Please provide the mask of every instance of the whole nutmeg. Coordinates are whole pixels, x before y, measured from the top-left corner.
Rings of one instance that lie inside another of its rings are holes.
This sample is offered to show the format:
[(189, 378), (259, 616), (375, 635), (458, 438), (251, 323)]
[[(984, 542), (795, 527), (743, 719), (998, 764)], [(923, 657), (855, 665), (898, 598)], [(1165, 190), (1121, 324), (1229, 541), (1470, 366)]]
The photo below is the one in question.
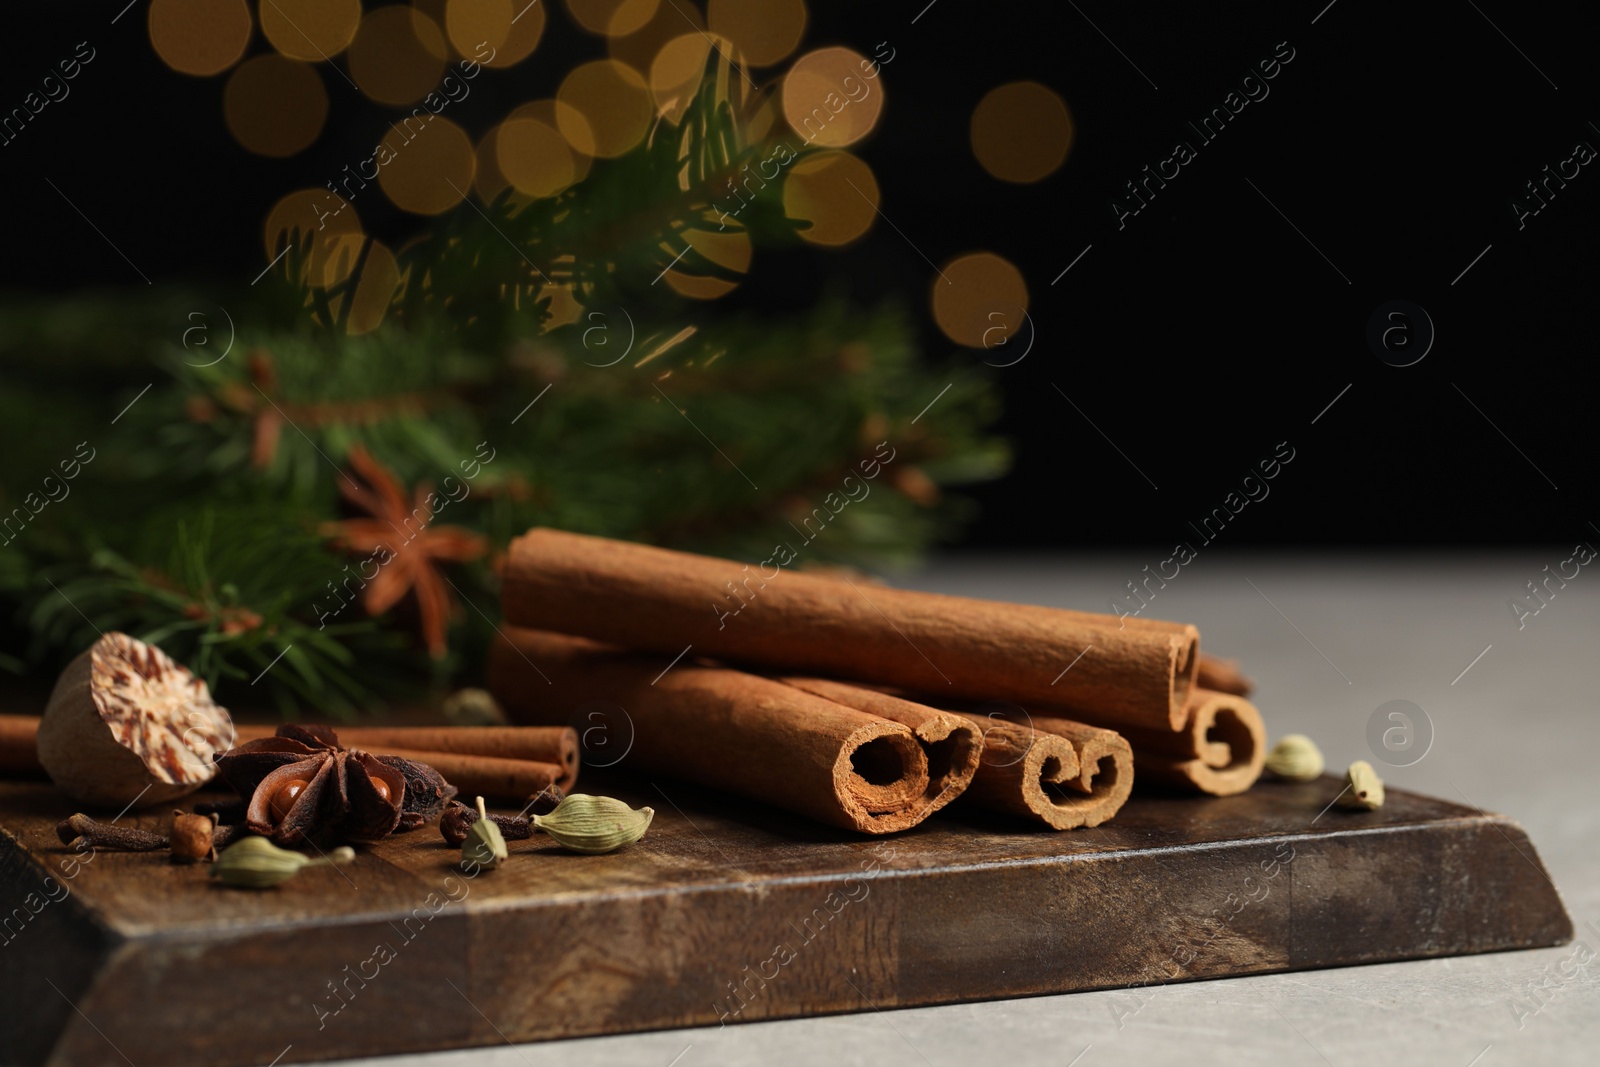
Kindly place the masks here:
[(155, 647), (121, 633), (107, 633), (66, 668), (53, 691), (37, 732), (38, 759), (56, 786), (83, 805), (112, 808), (153, 806), (192, 793), (214, 777), (214, 757), (229, 749), (235, 732), (228, 712), (214, 703), (204, 682)]
[(217, 818), (216, 814), (206, 815), (190, 814), (175, 810), (170, 839), (170, 852), (172, 861), (179, 863), (194, 863), (203, 860), (214, 860), (216, 856), (214, 847)]

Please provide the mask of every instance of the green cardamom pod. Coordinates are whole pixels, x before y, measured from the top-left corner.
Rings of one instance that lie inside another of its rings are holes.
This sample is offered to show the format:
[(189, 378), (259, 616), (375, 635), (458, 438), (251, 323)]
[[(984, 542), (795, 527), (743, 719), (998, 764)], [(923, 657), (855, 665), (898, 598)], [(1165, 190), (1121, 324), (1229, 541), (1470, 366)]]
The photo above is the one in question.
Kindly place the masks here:
[(648, 806), (635, 810), (622, 801), (606, 797), (573, 793), (560, 802), (549, 814), (531, 817), (534, 827), (548, 834), (558, 845), (571, 851), (587, 854), (606, 853), (641, 839), (653, 819), (654, 811)]
[(314, 859), (297, 852), (275, 846), (266, 837), (248, 836), (226, 848), (211, 866), (209, 874), (227, 885), (255, 889), (269, 888), (287, 880), (306, 867), (353, 862), (356, 853), (348, 846), (337, 848), (324, 857)]
[(1382, 807), (1385, 797), (1384, 784), (1367, 761), (1357, 761), (1351, 764), (1347, 772), (1345, 788), (1338, 799), (1339, 806), (1356, 810), (1374, 810)]
[(1299, 734), (1290, 734), (1279, 740), (1266, 757), (1265, 769), (1279, 778), (1297, 782), (1310, 781), (1320, 776), (1325, 768), (1325, 760), (1319, 748), (1309, 737)]
[(508, 850), (501, 828), (488, 817), (483, 796), (476, 799), (479, 819), (468, 828), (462, 847), (462, 869), (470, 871), (472, 867), (492, 870), (502, 861), (508, 858)]

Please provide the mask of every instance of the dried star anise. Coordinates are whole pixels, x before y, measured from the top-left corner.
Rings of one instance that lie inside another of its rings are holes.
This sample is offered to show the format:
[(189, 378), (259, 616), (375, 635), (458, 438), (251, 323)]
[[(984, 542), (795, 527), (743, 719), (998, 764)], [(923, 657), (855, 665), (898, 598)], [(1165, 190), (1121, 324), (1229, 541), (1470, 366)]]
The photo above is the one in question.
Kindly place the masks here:
[(252, 741), (231, 750), (217, 761), (218, 771), (246, 800), (248, 828), (285, 847), (306, 841), (319, 845), (338, 841), (373, 842), (392, 833), (417, 829), (440, 810), (457, 791), (431, 766), (396, 756), (379, 756), (342, 747), (334, 731), (326, 726), (282, 726), (275, 737)]

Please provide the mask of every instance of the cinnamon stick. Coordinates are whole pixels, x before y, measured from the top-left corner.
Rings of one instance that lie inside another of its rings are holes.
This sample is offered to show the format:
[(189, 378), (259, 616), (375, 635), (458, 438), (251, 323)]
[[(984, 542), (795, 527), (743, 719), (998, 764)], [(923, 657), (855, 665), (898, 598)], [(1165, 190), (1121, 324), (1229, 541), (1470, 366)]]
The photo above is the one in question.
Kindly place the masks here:
[(1266, 756), (1266, 732), (1259, 710), (1242, 696), (1205, 689), (1193, 690), (1183, 730), (1178, 732), (1129, 729), (1122, 732), (1133, 748), (1140, 781), (1220, 796), (1234, 795), (1250, 788), (1260, 776)]
[(1128, 744), (1116, 732), (1054, 717), (1034, 717), (1031, 721), (1015, 722), (971, 712), (962, 716), (983, 727), (984, 754), (966, 798), (978, 806), (1036, 819), (1057, 830), (1099, 826), (1117, 813), (1128, 798), (1134, 779), (1133, 754)]
[(782, 678), (785, 683), (859, 711), (899, 722), (911, 729), (922, 747), (928, 762), (929, 783), (924, 796), (928, 815), (941, 808), (968, 789), (977, 770), (982, 752), (982, 737), (976, 725), (960, 716), (877, 691), (834, 681), (814, 678)]
[(1196, 682), (1197, 687), (1248, 697), (1254, 688), (1253, 680), (1244, 675), (1237, 660), (1219, 658), (1202, 654), (1199, 663)]
[(463, 795), (477, 795), (522, 803), (552, 785), (558, 785), (566, 772), (560, 764), (458, 753), (416, 750), (387, 746), (376, 746), (363, 749), (377, 756), (392, 755), (427, 764), (436, 770)]
[[(420, 727), (339, 727), (337, 731), (341, 744), (379, 754), (422, 751), (529, 761), (560, 766), (562, 775), (555, 781), (566, 792), (575, 785), (579, 767), (578, 738), (575, 729), (565, 726), (534, 727), (528, 726), (452, 726)], [(274, 735), (275, 727), (242, 725), (235, 728), (238, 742)], [(465, 790), (465, 785), (446, 777)]]
[(923, 820), (932, 808), (927, 758), (915, 732), (903, 723), (856, 710), (779, 681), (739, 671), (623, 652), (585, 639), (509, 627), (491, 647), (488, 672), (490, 689), (512, 718), (529, 723), (566, 722), (574, 708), (599, 699), (622, 707), (632, 727), (631, 745), (616, 766), (685, 779), (793, 811), (831, 825), (873, 834), (903, 830)]
[(784, 568), (795, 557), (785, 545), (760, 566), (540, 528), (513, 541), (504, 572), (503, 614), (513, 624), (577, 634), (630, 648), (674, 655), (685, 650), (794, 673), (868, 681), (961, 698), (1053, 703), (1094, 710), (1108, 723), (1179, 729), (1198, 662), (1198, 632), (1190, 626), (875, 587), (836, 578), (812, 577)]

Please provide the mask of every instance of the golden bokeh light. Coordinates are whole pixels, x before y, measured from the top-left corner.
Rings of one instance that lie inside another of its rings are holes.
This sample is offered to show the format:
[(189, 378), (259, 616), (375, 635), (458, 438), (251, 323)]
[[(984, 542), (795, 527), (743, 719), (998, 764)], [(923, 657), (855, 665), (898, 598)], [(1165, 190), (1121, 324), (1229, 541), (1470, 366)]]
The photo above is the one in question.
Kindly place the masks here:
[(311, 287), (328, 289), (345, 282), (351, 275), (368, 241), (365, 233), (331, 233), (318, 238), (315, 253), (310, 264), (307, 281)]
[(574, 157), (562, 134), (552, 126), (532, 118), (509, 119), (497, 129), (496, 160), (498, 170), (519, 193), (535, 198), (550, 197), (576, 181), (577, 169)]
[(348, 60), (350, 75), (363, 93), (376, 102), (397, 106), (409, 105), (421, 100), (438, 85), (444, 72), (447, 57), (443, 36), (437, 24), (426, 15), (407, 6), (388, 6), (371, 12), (364, 17), (349, 49)]
[(1021, 81), (998, 86), (985, 95), (974, 110), (970, 124), (970, 138), (973, 153), (987, 172), (997, 179), (1020, 184), (1036, 182), (1048, 176), (1062, 165), (1072, 145), (1075, 128), (1071, 114), (1062, 98), (1048, 87), (1033, 81)]
[(486, 204), (491, 202), (510, 186), (510, 182), (500, 170), (498, 163), (498, 139), (501, 127), (496, 125), (486, 132), (475, 147), (475, 161), (474, 189), (480, 200)]
[[(743, 273), (748, 271), (752, 257), (752, 246), (748, 233), (741, 229), (730, 228), (722, 231), (698, 230), (682, 230), (677, 236), (699, 254), (719, 266)], [(665, 272), (664, 279), (675, 291), (690, 298), (706, 300), (717, 299), (736, 288), (737, 282), (723, 278), (696, 274), (673, 268)]]
[[(590, 33), (611, 37), (620, 37), (635, 33), (648, 24), (661, 5), (661, 0), (567, 0), (568, 9), (575, 21)], [(666, 0), (670, 4), (676, 0)]]
[(174, 71), (199, 76), (215, 75), (231, 67), (243, 56), (253, 29), (252, 17), (245, 0), (152, 0), (147, 17), (150, 40), (159, 57)]
[[(307, 267), (310, 284), (336, 284), (346, 276), (354, 260), (349, 255), (351, 239), (359, 241), (362, 230), (356, 211), (347, 201), (325, 188), (310, 188), (288, 193), (270, 209), (263, 227), (264, 249), (269, 262), (277, 259), (284, 250), (284, 244), (297, 230), (301, 241), (311, 237), (310, 259)], [(344, 275), (338, 274), (342, 263)]]
[(836, 46), (815, 50), (799, 58), (784, 77), (781, 94), (784, 115), (790, 126), (807, 142), (829, 147), (839, 147), (857, 142), (872, 130), (880, 116), (885, 101), (881, 75), (867, 76), (865, 70), (877, 71), (878, 67), (853, 50)]
[(532, 53), (540, 41), (545, 25), (545, 3), (531, 3), (527, 0), (448, 0), (444, 20), (451, 44), (461, 56), (478, 61), (491, 68), (504, 68), (516, 64)]
[(946, 264), (932, 282), (932, 312), (939, 329), (954, 343), (968, 347), (991, 349), (1008, 340), (1021, 327), (1028, 304), (1028, 291), (1021, 272), (1007, 260), (991, 252), (976, 252), (957, 257)]
[(401, 127), (391, 127), (378, 149), (379, 183), (385, 194), (396, 206), (411, 213), (427, 215), (438, 214), (458, 204), (473, 185), (476, 165), (474, 146), (462, 128), (448, 119), (436, 116), (417, 132)]
[(687, 33), (665, 43), (649, 65), (649, 87), (656, 111), (674, 121), (682, 114), (698, 89), (703, 78), (712, 42), (700, 33)]
[(705, 29), (705, 23), (697, 7), (685, 0), (660, 3), (651, 19), (636, 31), (625, 36), (611, 37), (608, 41), (608, 50), (611, 57), (642, 71), (648, 70), (659, 51), (670, 41), (684, 34), (697, 34)]
[(282, 159), (300, 152), (315, 141), (326, 121), (330, 102), (319, 73), (310, 65), (275, 54), (262, 54), (247, 61), (230, 74), (224, 93), (225, 122), (236, 140), (251, 153)]
[[(561, 130), (561, 123), (559, 118), (560, 108), (554, 99), (542, 99), (525, 103), (513, 109), (506, 117), (506, 122), (522, 119), (535, 120), (553, 129)], [(592, 156), (573, 147), (568, 139), (568, 149), (574, 164), (574, 182), (580, 181), (587, 176), (593, 160)], [(586, 143), (593, 143), (593, 133), (587, 127), (587, 119), (568, 108), (567, 120), (577, 131), (579, 139)]]
[(653, 115), (651, 96), (642, 76), (633, 68), (614, 60), (597, 60), (577, 66), (564, 79), (557, 93), (557, 123), (561, 133), (576, 150), (587, 155), (608, 158), (622, 155), (643, 140)]
[(752, 66), (767, 66), (778, 62), (789, 55), (798, 47), (807, 23), (807, 11), (804, 0), (708, 0), (707, 21), (712, 32), (731, 41), (737, 57)]
[(812, 154), (792, 164), (783, 186), (784, 209), (788, 217), (810, 223), (810, 228), (799, 231), (799, 235), (809, 243), (825, 246), (841, 246), (855, 241), (869, 230), (875, 218), (880, 192), (875, 177), (866, 163), (848, 152), (829, 150)]
[(351, 44), (361, 20), (361, 0), (259, 0), (258, 15), (263, 33), (276, 50), (289, 58), (312, 62), (329, 60)]
[(350, 334), (362, 334), (374, 330), (383, 322), (401, 280), (401, 273), (395, 256), (386, 246), (374, 240), (367, 249), (361, 275), (351, 296), (349, 310), (346, 320), (346, 331)]

